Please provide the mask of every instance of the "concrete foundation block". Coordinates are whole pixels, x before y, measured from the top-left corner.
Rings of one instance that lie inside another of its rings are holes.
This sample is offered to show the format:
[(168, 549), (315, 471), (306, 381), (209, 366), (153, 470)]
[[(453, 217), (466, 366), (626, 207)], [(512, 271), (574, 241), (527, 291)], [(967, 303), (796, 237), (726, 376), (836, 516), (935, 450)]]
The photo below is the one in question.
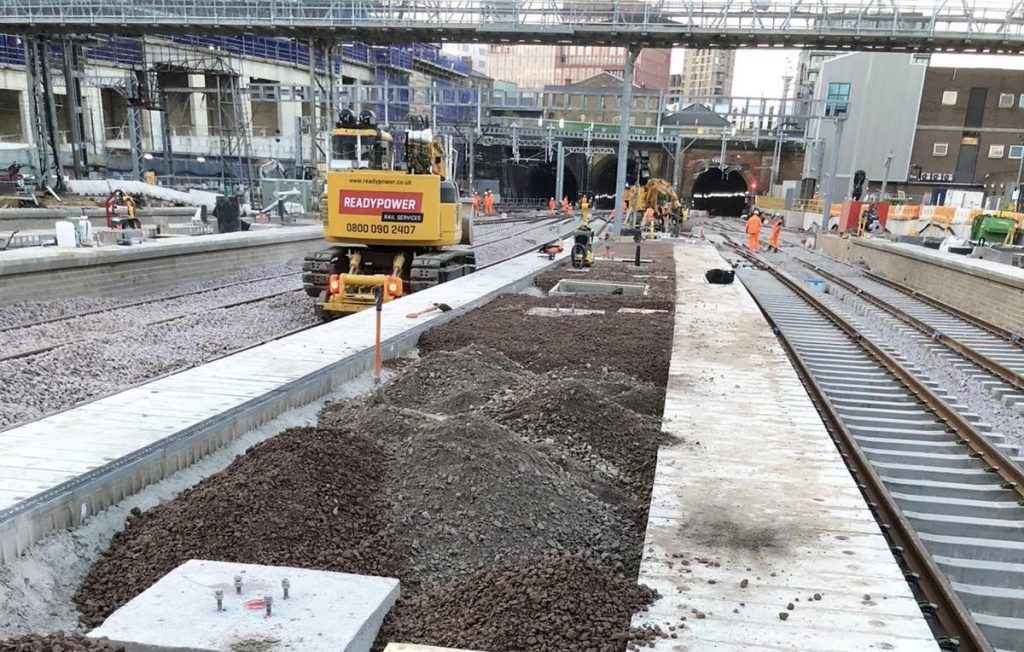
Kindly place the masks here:
[[(369, 652), (384, 618), (399, 596), (398, 579), (346, 574), (295, 568), (191, 560), (181, 565), (111, 615), (102, 626), (89, 633), (91, 637), (105, 637), (133, 652), (224, 652), (238, 650), (301, 650), (311, 652)], [(222, 591), (222, 611), (217, 608), (216, 591)], [(271, 596), (271, 615), (267, 615), (265, 596)], [(288, 581), (289, 599), (284, 598), (283, 579)], [(241, 578), (241, 592), (236, 592), (236, 578)]]

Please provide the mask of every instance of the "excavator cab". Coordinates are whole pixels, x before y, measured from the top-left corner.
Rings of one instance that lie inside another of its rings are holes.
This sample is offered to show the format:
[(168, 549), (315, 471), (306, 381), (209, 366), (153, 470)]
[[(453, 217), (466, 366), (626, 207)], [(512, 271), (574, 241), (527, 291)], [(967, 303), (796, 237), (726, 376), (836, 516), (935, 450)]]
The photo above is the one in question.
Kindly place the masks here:
[(308, 296), (316, 298), (315, 310), (322, 320), (372, 307), (379, 298), (388, 301), (475, 271), (475, 254), (470, 250), (453, 248), (460, 244), (471, 244), (472, 227), (469, 216), (463, 217), (457, 185), (445, 178), (445, 151), (434, 139), (427, 120), (413, 115), (406, 133), (404, 166), (394, 167), (392, 135), (377, 126), (373, 111), (363, 111), (357, 116), (345, 110), (332, 133), (331, 159), (326, 177), (324, 200), (324, 237), (334, 246), (307, 255), (303, 263), (303, 285)]
[(341, 171), (354, 169), (393, 170), (393, 140), (391, 134), (381, 130), (377, 124), (374, 112), (369, 110), (362, 111), (357, 118), (352, 111), (346, 109), (341, 112), (332, 134), (329, 171)]

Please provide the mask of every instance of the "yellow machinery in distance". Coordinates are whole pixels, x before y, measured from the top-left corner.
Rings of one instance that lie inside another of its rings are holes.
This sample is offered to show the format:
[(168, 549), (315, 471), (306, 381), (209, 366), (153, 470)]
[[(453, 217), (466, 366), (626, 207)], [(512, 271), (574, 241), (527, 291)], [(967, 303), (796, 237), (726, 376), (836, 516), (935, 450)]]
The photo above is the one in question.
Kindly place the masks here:
[(326, 181), (324, 238), (336, 246), (306, 255), (303, 266), (303, 284), (308, 295), (316, 298), (316, 311), (325, 320), (374, 306), (378, 292), (385, 301), (441, 283), (475, 271), (475, 258), (472, 250), (450, 248), (459, 244), (471, 244), (471, 222), (463, 218), (457, 185), (445, 178), (444, 151), (434, 140), (427, 122), (413, 115), (405, 137), (405, 169), (394, 169), (393, 136), (376, 125), (372, 111), (364, 111), (357, 117), (345, 110), (332, 134), (331, 156)]

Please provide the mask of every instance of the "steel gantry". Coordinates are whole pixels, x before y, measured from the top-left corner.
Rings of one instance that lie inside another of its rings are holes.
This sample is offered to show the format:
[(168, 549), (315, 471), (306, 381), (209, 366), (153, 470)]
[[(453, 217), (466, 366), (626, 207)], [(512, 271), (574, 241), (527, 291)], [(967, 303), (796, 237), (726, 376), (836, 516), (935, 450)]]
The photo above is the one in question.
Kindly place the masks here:
[(1024, 48), (1024, 4), (1019, 0), (797, 0), (786, 2), (767, 0), (445, 0), (133, 0), (5, 0), (0, 6), (5, 31), (54, 34), (72, 33), (146, 34), (151, 33), (263, 33), (315, 39), (325, 42), (352, 40), (371, 43), (415, 42), (560, 43), (584, 42), (594, 45), (653, 47), (727, 47), (774, 46), (852, 50), (1021, 52)]

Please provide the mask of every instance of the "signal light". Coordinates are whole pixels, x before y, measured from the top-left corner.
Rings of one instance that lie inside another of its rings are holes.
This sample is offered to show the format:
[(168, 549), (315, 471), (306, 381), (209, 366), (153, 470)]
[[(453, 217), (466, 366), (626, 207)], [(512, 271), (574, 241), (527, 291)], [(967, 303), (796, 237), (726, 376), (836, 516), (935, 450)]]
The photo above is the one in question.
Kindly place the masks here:
[(750, 182), (750, 190), (753, 192), (757, 190), (758, 186), (758, 181), (755, 179)]
[(329, 278), (329, 294), (332, 295), (340, 293), (340, 281), (338, 275), (331, 275)]

